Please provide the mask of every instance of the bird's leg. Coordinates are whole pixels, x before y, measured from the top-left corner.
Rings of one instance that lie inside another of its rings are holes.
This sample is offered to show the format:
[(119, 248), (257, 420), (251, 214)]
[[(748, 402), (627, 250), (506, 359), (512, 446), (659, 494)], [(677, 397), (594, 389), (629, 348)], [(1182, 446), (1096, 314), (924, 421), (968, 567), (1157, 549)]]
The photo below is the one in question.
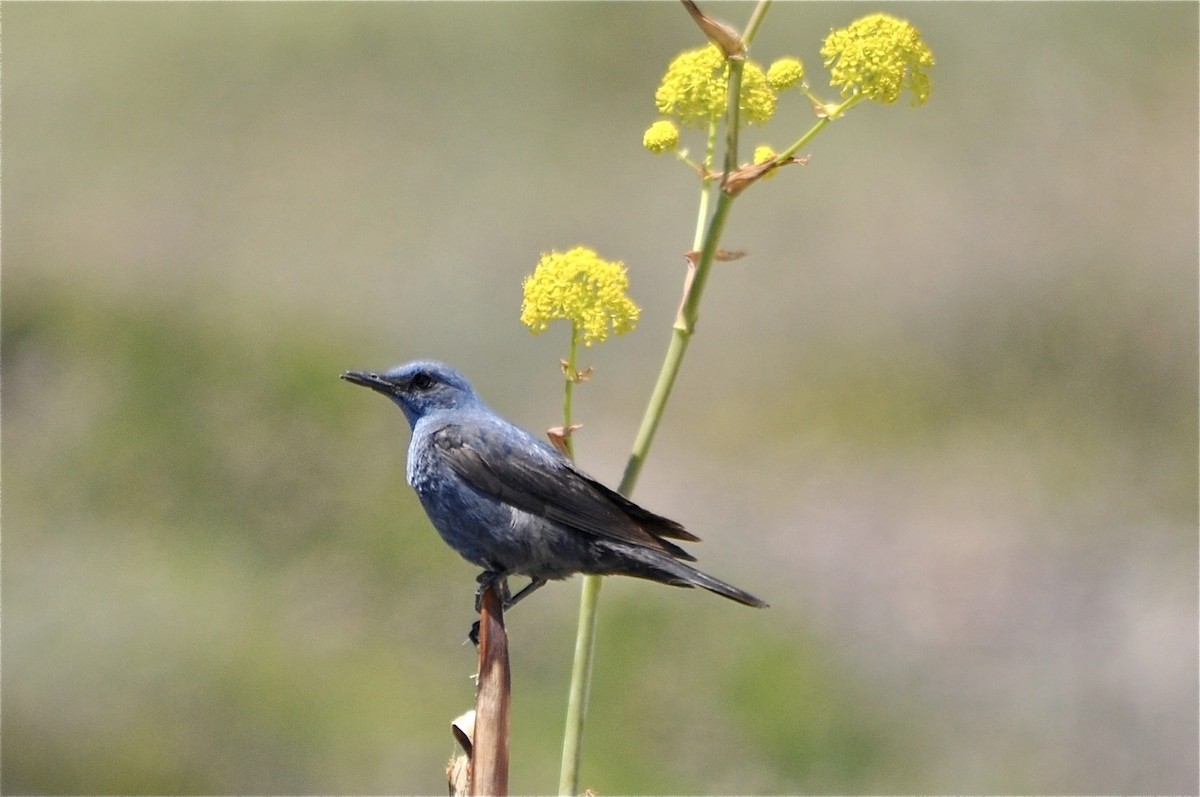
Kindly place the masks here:
[(521, 600), (547, 583), (546, 579), (533, 578), (529, 583), (515, 594), (505, 599), (503, 605), (506, 610), (512, 607)]

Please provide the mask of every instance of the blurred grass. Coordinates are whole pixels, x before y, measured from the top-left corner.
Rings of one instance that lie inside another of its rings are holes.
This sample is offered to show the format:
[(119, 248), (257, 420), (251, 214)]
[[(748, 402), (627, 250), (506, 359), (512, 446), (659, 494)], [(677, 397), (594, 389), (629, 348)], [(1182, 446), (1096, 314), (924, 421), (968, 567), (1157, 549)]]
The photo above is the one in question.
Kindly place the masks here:
[[(6, 390), (5, 445), (22, 452), (21, 465), (6, 478), (6, 681), (22, 686), (7, 692), (5, 789), (31, 793), (79, 790), (80, 784), (115, 794), (200, 789), (219, 791), (311, 789), (309, 763), (358, 744), (343, 736), (348, 713), (390, 723), (416, 715), (431, 693), (417, 678), (382, 693), (378, 685), (401, 671), (424, 670), (419, 651), (370, 641), (370, 628), (381, 625), (396, 635), (425, 625), (421, 613), (405, 614), (392, 583), (422, 574), (421, 561), (436, 545), (415, 502), (396, 489), (403, 470), (364, 467), (357, 447), (373, 445), (337, 411), (338, 349), (301, 332), (256, 346), (206, 328), (184, 308), (123, 307), (73, 295), (9, 289), (3, 343), (6, 378), (31, 390)], [(68, 708), (77, 690), (96, 690), (103, 704), (80, 719)], [(49, 575), (59, 610), (47, 616), (36, 608)], [(406, 527), (421, 532), (402, 548), (394, 543)], [(60, 649), (51, 662), (41, 660), (47, 640)], [(324, 450), (340, 452), (340, 478)], [(91, 603), (91, 616), (72, 615), (70, 608)]]
[[(1097, 481), (1119, 474), (1125, 481), (1122, 491), (1144, 508), (1187, 525), (1196, 514), (1197, 466), (1193, 441), (1199, 433), (1195, 405), (1197, 369), (1185, 356), (1195, 348), (1196, 323), (1168, 292), (1147, 291), (1135, 276), (1119, 274), (1109, 265), (1100, 265), (1040, 295), (996, 291), (976, 302), (962, 301), (950, 318), (904, 330), (866, 330), (857, 335), (807, 341), (793, 371), (764, 373), (754, 391), (756, 395), (788, 395), (791, 400), (763, 403), (761, 411), (778, 413), (762, 421), (776, 433), (762, 443), (786, 456), (796, 444), (823, 438), (829, 445), (829, 455), (849, 458), (952, 446), (971, 436), (1005, 438), (1037, 454), (1029, 464), (1042, 469), (1035, 476), (1060, 501), (1084, 497)], [(746, 428), (716, 410), (705, 417), (713, 451), (733, 445)], [(787, 422), (798, 415), (804, 424)]]

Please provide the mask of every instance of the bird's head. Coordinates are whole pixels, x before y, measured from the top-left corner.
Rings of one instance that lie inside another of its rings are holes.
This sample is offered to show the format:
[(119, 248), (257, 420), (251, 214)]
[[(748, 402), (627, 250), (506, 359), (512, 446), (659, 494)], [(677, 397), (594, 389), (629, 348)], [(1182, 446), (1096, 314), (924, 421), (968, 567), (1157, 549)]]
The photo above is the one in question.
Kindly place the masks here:
[(388, 397), (400, 406), (412, 426), (427, 415), (438, 411), (472, 409), (483, 405), (466, 379), (451, 367), (438, 362), (418, 361), (397, 367), (384, 373), (361, 371), (348, 371), (342, 374), (341, 378), (354, 384), (370, 388)]

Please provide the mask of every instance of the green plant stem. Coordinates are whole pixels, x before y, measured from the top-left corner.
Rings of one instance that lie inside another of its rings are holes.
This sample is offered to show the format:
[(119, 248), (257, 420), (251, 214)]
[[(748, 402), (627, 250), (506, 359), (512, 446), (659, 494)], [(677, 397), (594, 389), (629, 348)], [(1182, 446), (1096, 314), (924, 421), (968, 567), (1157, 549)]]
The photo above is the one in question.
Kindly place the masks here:
[(760, 0), (747, 23), (746, 27), (741, 35), (744, 45), (748, 48), (752, 42), (764, 18), (772, 3), (772, 0)]
[(778, 163), (783, 163), (796, 154), (799, 149), (809, 143), (812, 139), (835, 119), (839, 117), (852, 107), (862, 101), (864, 95), (855, 95), (840, 104), (829, 109), (826, 115), (821, 118), (804, 134), (786, 149), (776, 155), (774, 160)]
[[(666, 354), (632, 448), (618, 491), (628, 496), (633, 490), (660, 423), (695, 328), (702, 296), (735, 195), (720, 190), (711, 218), (706, 219), (711, 181), (702, 180), (696, 239), (700, 253), (685, 279), (682, 299)], [(583, 731), (590, 688), (599, 592), (602, 582), (601, 576), (584, 576), (568, 707), (559, 789), (559, 795), (574, 795), (578, 793)], [(727, 95), (727, 124), (729, 128), (726, 144), (725, 173), (732, 174), (737, 162), (737, 134), (741, 79), (744, 61), (730, 61), (730, 76)], [(756, 8), (747, 31), (751, 38), (771, 1), (762, 0)], [(716, 129), (710, 128), (707, 163), (711, 162)]]
[(822, 117), (802, 136), (786, 149), (776, 155), (775, 161), (782, 163), (793, 157), (798, 150), (805, 145), (832, 121), (832, 117)]
[(701, 248), (703, 241), (702, 237), (705, 226), (705, 222), (709, 214), (711, 178), (706, 178), (702, 175), (711, 172), (717, 137), (717, 126), (714, 121), (710, 126), (708, 131), (704, 164), (705, 171), (701, 173), (701, 189), (699, 198), (695, 231), (692, 244), (692, 249), (697, 251)]
[(695, 269), (689, 272), (689, 280), (663, 363), (634, 442), (618, 491), (627, 496), (632, 492), (657, 431), (695, 328), (700, 302), (724, 226), (735, 198), (721, 191), (718, 198), (717, 205), (704, 237), (704, 244)]
[[(684, 295), (665, 358), (634, 442), (618, 491), (626, 495), (632, 492), (661, 420), (695, 327), (700, 302), (724, 226), (735, 198), (723, 191), (718, 194), (717, 205), (703, 235), (703, 245), (695, 267), (690, 267)], [(581, 743), (591, 678), (598, 599), (602, 578), (598, 576), (584, 576), (568, 706), (559, 789), (560, 796), (578, 794), (578, 779), (582, 748)]]
[(572, 328), (567, 361), (564, 367), (565, 382), (563, 404), (563, 443), (570, 458), (574, 460), (574, 452), (571, 432), (572, 418), (573, 389), (578, 378), (577, 363), (577, 357), (579, 337), (579, 329), (577, 324), (572, 323)]
[(727, 94), (731, 99), (728, 103), (726, 112), (727, 120), (727, 132), (726, 153), (722, 183), (738, 169), (738, 133), (740, 125), (740, 90), (745, 61), (740, 59), (728, 61), (729, 71)]
[(568, 706), (558, 793), (565, 796), (578, 794), (579, 775), (582, 752), (582, 740), (590, 688), (592, 667), (594, 656), (596, 623), (599, 592), (602, 584), (602, 576), (586, 575), (583, 579), (577, 633), (568, 699)]
[[(582, 749), (582, 738), (585, 721), (593, 658), (597, 603), (602, 577), (588, 575), (583, 578), (582, 591), (565, 727), (559, 786), (559, 795), (575, 795), (578, 790), (578, 778)], [(573, 324), (567, 363), (565, 367), (566, 384), (564, 389), (563, 418), (565, 442), (569, 456), (574, 459), (574, 452), (571, 433), (573, 388), (577, 374), (578, 327)]]

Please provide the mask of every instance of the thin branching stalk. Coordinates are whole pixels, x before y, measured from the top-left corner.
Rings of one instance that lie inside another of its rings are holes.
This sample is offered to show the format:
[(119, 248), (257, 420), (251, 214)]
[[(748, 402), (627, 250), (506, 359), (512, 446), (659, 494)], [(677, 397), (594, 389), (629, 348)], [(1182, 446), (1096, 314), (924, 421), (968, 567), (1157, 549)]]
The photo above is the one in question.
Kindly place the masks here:
[[(618, 491), (628, 496), (633, 490), (662, 418), (695, 328), (702, 296), (735, 195), (718, 189), (715, 209), (708, 215), (712, 182), (705, 179), (702, 183), (694, 248), (701, 252), (687, 273), (680, 306), (662, 366), (637, 433)], [(585, 576), (583, 583), (559, 786), (559, 795), (578, 795), (583, 732), (590, 689), (599, 591), (602, 581), (600, 576)], [(737, 138), (741, 80), (744, 61), (731, 58), (727, 97), (725, 175), (732, 174), (737, 165)], [(771, 0), (761, 0), (752, 15), (744, 41), (752, 38)], [(710, 127), (706, 165), (713, 160), (718, 128)], [(563, 421), (569, 429), (569, 418)]]
[(580, 332), (578, 324), (572, 323), (571, 335), (567, 360), (564, 366), (565, 381), (563, 407), (563, 444), (569, 457), (574, 460), (574, 450), (571, 432), (573, 412), (572, 408), (574, 387), (578, 377), (577, 367), (578, 345), (580, 337)]
[(772, 3), (772, 0), (760, 0), (753, 11), (741, 36), (744, 46), (748, 48), (752, 42), (764, 18)]
[[(872, 14), (856, 21), (846, 28), (831, 32), (821, 50), (827, 66), (835, 61), (831, 84), (840, 87), (844, 101), (826, 104), (816, 97), (805, 82), (799, 86), (821, 118), (786, 150), (762, 162), (739, 167), (738, 150), (742, 81), (750, 44), (760, 27), (772, 0), (759, 0), (742, 34), (704, 14), (693, 0), (681, 0), (690, 16), (724, 55), (728, 71), (724, 118), (710, 121), (703, 163), (693, 163), (682, 149), (676, 155), (700, 174), (701, 188), (696, 231), (680, 303), (664, 359), (640, 425), (618, 490), (627, 495), (632, 492), (654, 439), (696, 327), (700, 305), (733, 202), (750, 184), (785, 165), (806, 161), (794, 155), (839, 116), (865, 99), (890, 104), (896, 100), (902, 88), (912, 93), (912, 105), (924, 104), (931, 91), (927, 70), (934, 65), (933, 55), (913, 25), (886, 14)], [(600, 578), (587, 577), (584, 584), (559, 794), (577, 794), (582, 734), (594, 646), (595, 610)], [(685, 111), (680, 96), (687, 95), (665, 79), (660, 90), (667, 90), (666, 107), (678, 109), (680, 121), (688, 124), (716, 113), (707, 105), (689, 100)], [(646, 133), (645, 147), (655, 154), (679, 145), (677, 131), (664, 133), (656, 122)], [(786, 88), (803, 76), (799, 62), (782, 65), (776, 81)], [(714, 170), (722, 123), (725, 136), (720, 172)], [(747, 106), (750, 122), (770, 117), (770, 113)], [(674, 78), (692, 81), (687, 60)], [(667, 70), (669, 79), (682, 56)]]
[(585, 575), (583, 579), (579, 617), (568, 701), (567, 717), (558, 794), (563, 795), (574, 795), (578, 793), (579, 773), (582, 754), (582, 740), (591, 682), (598, 600), (603, 578), (595, 575)]
[[(560, 773), (559, 794), (570, 795), (577, 793), (579, 769), (582, 751), (582, 742), (593, 657), (598, 598), (602, 580), (600, 576), (584, 575), (570, 687)], [(574, 457), (571, 433), (573, 386), (577, 368), (578, 328), (573, 324), (566, 370), (563, 411), (563, 426), (568, 455)]]

